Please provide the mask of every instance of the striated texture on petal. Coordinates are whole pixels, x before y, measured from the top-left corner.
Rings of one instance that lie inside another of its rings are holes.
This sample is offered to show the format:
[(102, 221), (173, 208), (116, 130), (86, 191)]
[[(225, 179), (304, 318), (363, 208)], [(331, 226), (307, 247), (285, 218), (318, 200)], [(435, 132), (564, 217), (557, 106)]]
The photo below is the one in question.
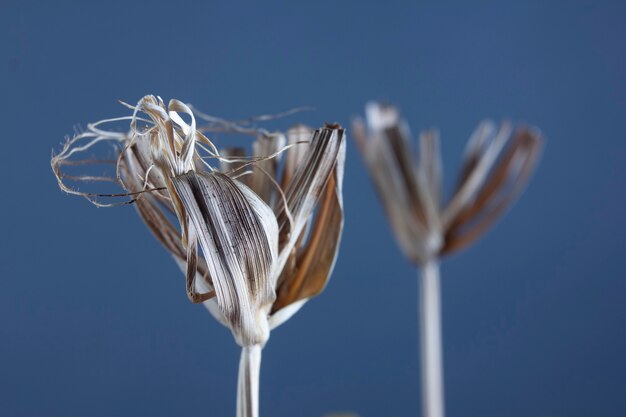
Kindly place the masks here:
[[(188, 260), (189, 255), (184, 246), (181, 237), (181, 233), (168, 218), (166, 213), (174, 214), (174, 210), (170, 199), (159, 192), (141, 194), (135, 201), (135, 206), (140, 217), (156, 238), (172, 255), (179, 263)], [(122, 184), (125, 189), (132, 192), (140, 190), (144, 187), (144, 183), (156, 188), (164, 187), (165, 181), (160, 169), (152, 164), (149, 151), (145, 145), (145, 138), (140, 137), (135, 140), (133, 145), (125, 149), (118, 165)], [(208, 289), (207, 293), (212, 292), (212, 284), (208, 276), (206, 262), (201, 258), (195, 258), (194, 267)]]
[[(341, 143), (333, 172), (322, 193), (311, 228), (309, 237), (302, 248), (294, 255), (296, 259), (292, 268), (286, 267), (282, 274), (287, 275), (279, 280), (280, 285), (277, 290), (277, 298), (272, 309), (272, 314), (292, 304), (319, 294), (325, 287), (335, 264), (343, 229), (343, 209), (342, 188), (345, 157), (345, 141)], [(296, 313), (297, 309), (290, 313)]]
[[(250, 181), (252, 190), (265, 202), (271, 206), (275, 203), (276, 187), (271, 180), (276, 180), (277, 174), (278, 156), (266, 159), (262, 159), (256, 162), (252, 167), (253, 175)], [(253, 144), (253, 157), (262, 158), (276, 154), (285, 144), (285, 136), (281, 133), (274, 133), (272, 134), (261, 134)]]
[(314, 131), (311, 142), (302, 160), (290, 181), (285, 192), (286, 208), (283, 199), (279, 201), (275, 210), (279, 228), (279, 248), (278, 271), (282, 270), (289, 259), (312, 215), (322, 193), (332, 174), (343, 146), (344, 138), (344, 130), (339, 128), (328, 127)]
[(277, 227), (273, 213), (256, 195), (245, 186), (220, 173), (207, 174), (190, 172), (172, 179), (173, 185), (185, 208), (189, 222), (193, 227), (208, 266), (208, 272), (216, 292), (217, 303), (227, 319), (238, 342), (243, 346), (255, 344), (264, 344), (268, 337), (267, 311), (274, 300), (275, 295), (270, 276), (276, 256), (277, 238)]
[(284, 169), (281, 186), (285, 190), (297, 170), (297, 168), (303, 161), (307, 152), (314, 130), (314, 129), (304, 125), (297, 125), (287, 130), (287, 143), (292, 146), (286, 153)]

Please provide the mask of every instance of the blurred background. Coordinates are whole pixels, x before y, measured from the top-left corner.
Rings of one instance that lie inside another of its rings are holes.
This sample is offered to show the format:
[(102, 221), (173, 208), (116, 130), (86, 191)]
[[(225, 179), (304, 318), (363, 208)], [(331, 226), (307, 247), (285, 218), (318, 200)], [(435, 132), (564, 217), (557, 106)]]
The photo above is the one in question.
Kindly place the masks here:
[[(387, 100), (399, 105), (414, 131), (435, 126), (440, 129), (447, 185), (454, 181), (465, 142), (478, 122), (485, 117), (531, 123), (541, 128), (547, 140), (544, 156), (530, 186), (512, 210), (476, 244), (443, 262), (443, 327), (447, 416), (624, 416), (626, 408), (625, 322), (626, 318), (626, 3), (609, 1), (309, 2), (240, 3), (236, 2), (39, 2), (0, 0), (0, 118), (3, 127), (0, 304), (0, 415), (5, 416), (233, 416), (239, 351), (230, 333), (185, 296), (183, 274), (140, 221), (132, 206), (101, 210), (59, 191), (49, 166), (50, 154), (74, 128), (99, 119), (128, 114), (117, 99), (133, 103), (146, 93), (178, 98), (208, 113), (235, 119), (307, 105), (316, 109), (277, 122), (284, 128), (298, 121), (317, 126), (326, 121), (348, 125), (370, 99)], [(329, 412), (352, 411), (363, 417), (418, 416), (420, 411), (417, 327), (417, 275), (397, 248), (353, 142), (349, 144), (344, 190), (346, 225), (339, 259), (327, 290), (274, 332), (264, 352), (261, 382), (261, 415), (316, 417)]]

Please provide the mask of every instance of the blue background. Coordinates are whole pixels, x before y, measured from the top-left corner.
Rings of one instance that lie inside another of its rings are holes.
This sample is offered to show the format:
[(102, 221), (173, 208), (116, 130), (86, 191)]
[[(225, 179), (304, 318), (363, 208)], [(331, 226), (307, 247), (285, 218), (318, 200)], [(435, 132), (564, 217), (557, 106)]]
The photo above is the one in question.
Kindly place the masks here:
[[(138, 219), (132, 207), (96, 209), (83, 200), (61, 194), (49, 168), (50, 153), (76, 125), (126, 113), (116, 100), (134, 102), (147, 92), (182, 99), (211, 114), (235, 119), (309, 104), (317, 109), (280, 123), (338, 121), (347, 126), (369, 99), (387, 99), (401, 106), (414, 131), (436, 125), (441, 131), (447, 181), (455, 177), (465, 140), (482, 117), (509, 118), (538, 125), (548, 138), (544, 156), (529, 188), (512, 210), (480, 242), (442, 264), (447, 416), (623, 416), (626, 411), (626, 333), (626, 221), (626, 7), (624, 2), (563, 1), (383, 2), (240, 3), (236, 2), (24, 2), (0, 0), (0, 93), (2, 200), (0, 307), (0, 415), (6, 416), (233, 416), (239, 351), (229, 333), (202, 308), (186, 301), (182, 274)], [(355, 148), (350, 141), (345, 180), (346, 227), (340, 257), (327, 291), (273, 333), (264, 353), (261, 386), (262, 416), (321, 416), (330, 411), (351, 410), (365, 417), (417, 416), (420, 412), (417, 340), (417, 275), (397, 248)]]

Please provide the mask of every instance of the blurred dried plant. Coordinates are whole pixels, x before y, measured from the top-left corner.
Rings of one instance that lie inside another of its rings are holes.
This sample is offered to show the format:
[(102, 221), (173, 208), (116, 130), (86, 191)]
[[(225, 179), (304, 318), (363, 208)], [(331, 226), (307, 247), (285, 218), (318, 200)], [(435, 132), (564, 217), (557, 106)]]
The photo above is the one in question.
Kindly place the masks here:
[(452, 197), (444, 204), (442, 194), (442, 166), (439, 147), (439, 133), (435, 130), (420, 132), (418, 157), (414, 158), (408, 125), (395, 107), (372, 102), (366, 105), (366, 121), (358, 119), (354, 122), (353, 133), (400, 246), (406, 257), (422, 268), (420, 298), (423, 409), (425, 417), (443, 417), (444, 411), (440, 318), (439, 258), (467, 246), (482, 234), (511, 204), (524, 188), (537, 162), (541, 150), (542, 138), (536, 129), (525, 127), (514, 128), (508, 123), (502, 123), (499, 127), (489, 120), (480, 124), (468, 142), (460, 175)]
[[(125, 105), (134, 111), (131, 116), (105, 120), (88, 126), (87, 130), (68, 140), (59, 154), (52, 156), (51, 165), (60, 188), (67, 193), (83, 196), (99, 207), (133, 203), (143, 221), (186, 273), (186, 292), (192, 302), (204, 304), (214, 317), (230, 328), (237, 342), (242, 348), (238, 385), (237, 416), (258, 416), (258, 391), (261, 351), (268, 339), (270, 331), (292, 316), (308, 299), (320, 293), (325, 286), (335, 263), (343, 226), (342, 182), (345, 153), (344, 129), (330, 125), (315, 131), (299, 125), (283, 135), (198, 113), (210, 123), (201, 130), (196, 125), (196, 117), (190, 107), (177, 100), (172, 100), (166, 105), (159, 97), (145, 96), (135, 106)], [(241, 148), (232, 148), (221, 151), (203, 134), (212, 131), (244, 133), (255, 137), (250, 156)], [(68, 182), (110, 182), (120, 184), (125, 193), (87, 193), (69, 185)], [(109, 164), (115, 167), (115, 175), (105, 176), (85, 174), (69, 175), (66, 171), (69, 167)], [(102, 160), (91, 157), (80, 158), (103, 142), (116, 144), (116, 159)], [(103, 129), (107, 123), (130, 121), (130, 131), (121, 133)], [(107, 202), (102, 199), (128, 197), (124, 202)]]

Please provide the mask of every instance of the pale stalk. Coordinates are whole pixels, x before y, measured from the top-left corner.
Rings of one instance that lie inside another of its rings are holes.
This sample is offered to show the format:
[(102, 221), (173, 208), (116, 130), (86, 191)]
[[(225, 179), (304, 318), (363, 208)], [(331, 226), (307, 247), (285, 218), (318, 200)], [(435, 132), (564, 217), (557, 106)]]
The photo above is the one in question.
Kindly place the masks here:
[(423, 417), (444, 417), (444, 400), (442, 354), (440, 287), (440, 279), (438, 259), (432, 258), (421, 265), (420, 288), (420, 327), (422, 390)]
[(247, 346), (242, 348), (239, 367), (237, 398), (237, 417), (259, 417), (259, 383), (261, 359), (261, 351), (262, 349), (260, 345)]

